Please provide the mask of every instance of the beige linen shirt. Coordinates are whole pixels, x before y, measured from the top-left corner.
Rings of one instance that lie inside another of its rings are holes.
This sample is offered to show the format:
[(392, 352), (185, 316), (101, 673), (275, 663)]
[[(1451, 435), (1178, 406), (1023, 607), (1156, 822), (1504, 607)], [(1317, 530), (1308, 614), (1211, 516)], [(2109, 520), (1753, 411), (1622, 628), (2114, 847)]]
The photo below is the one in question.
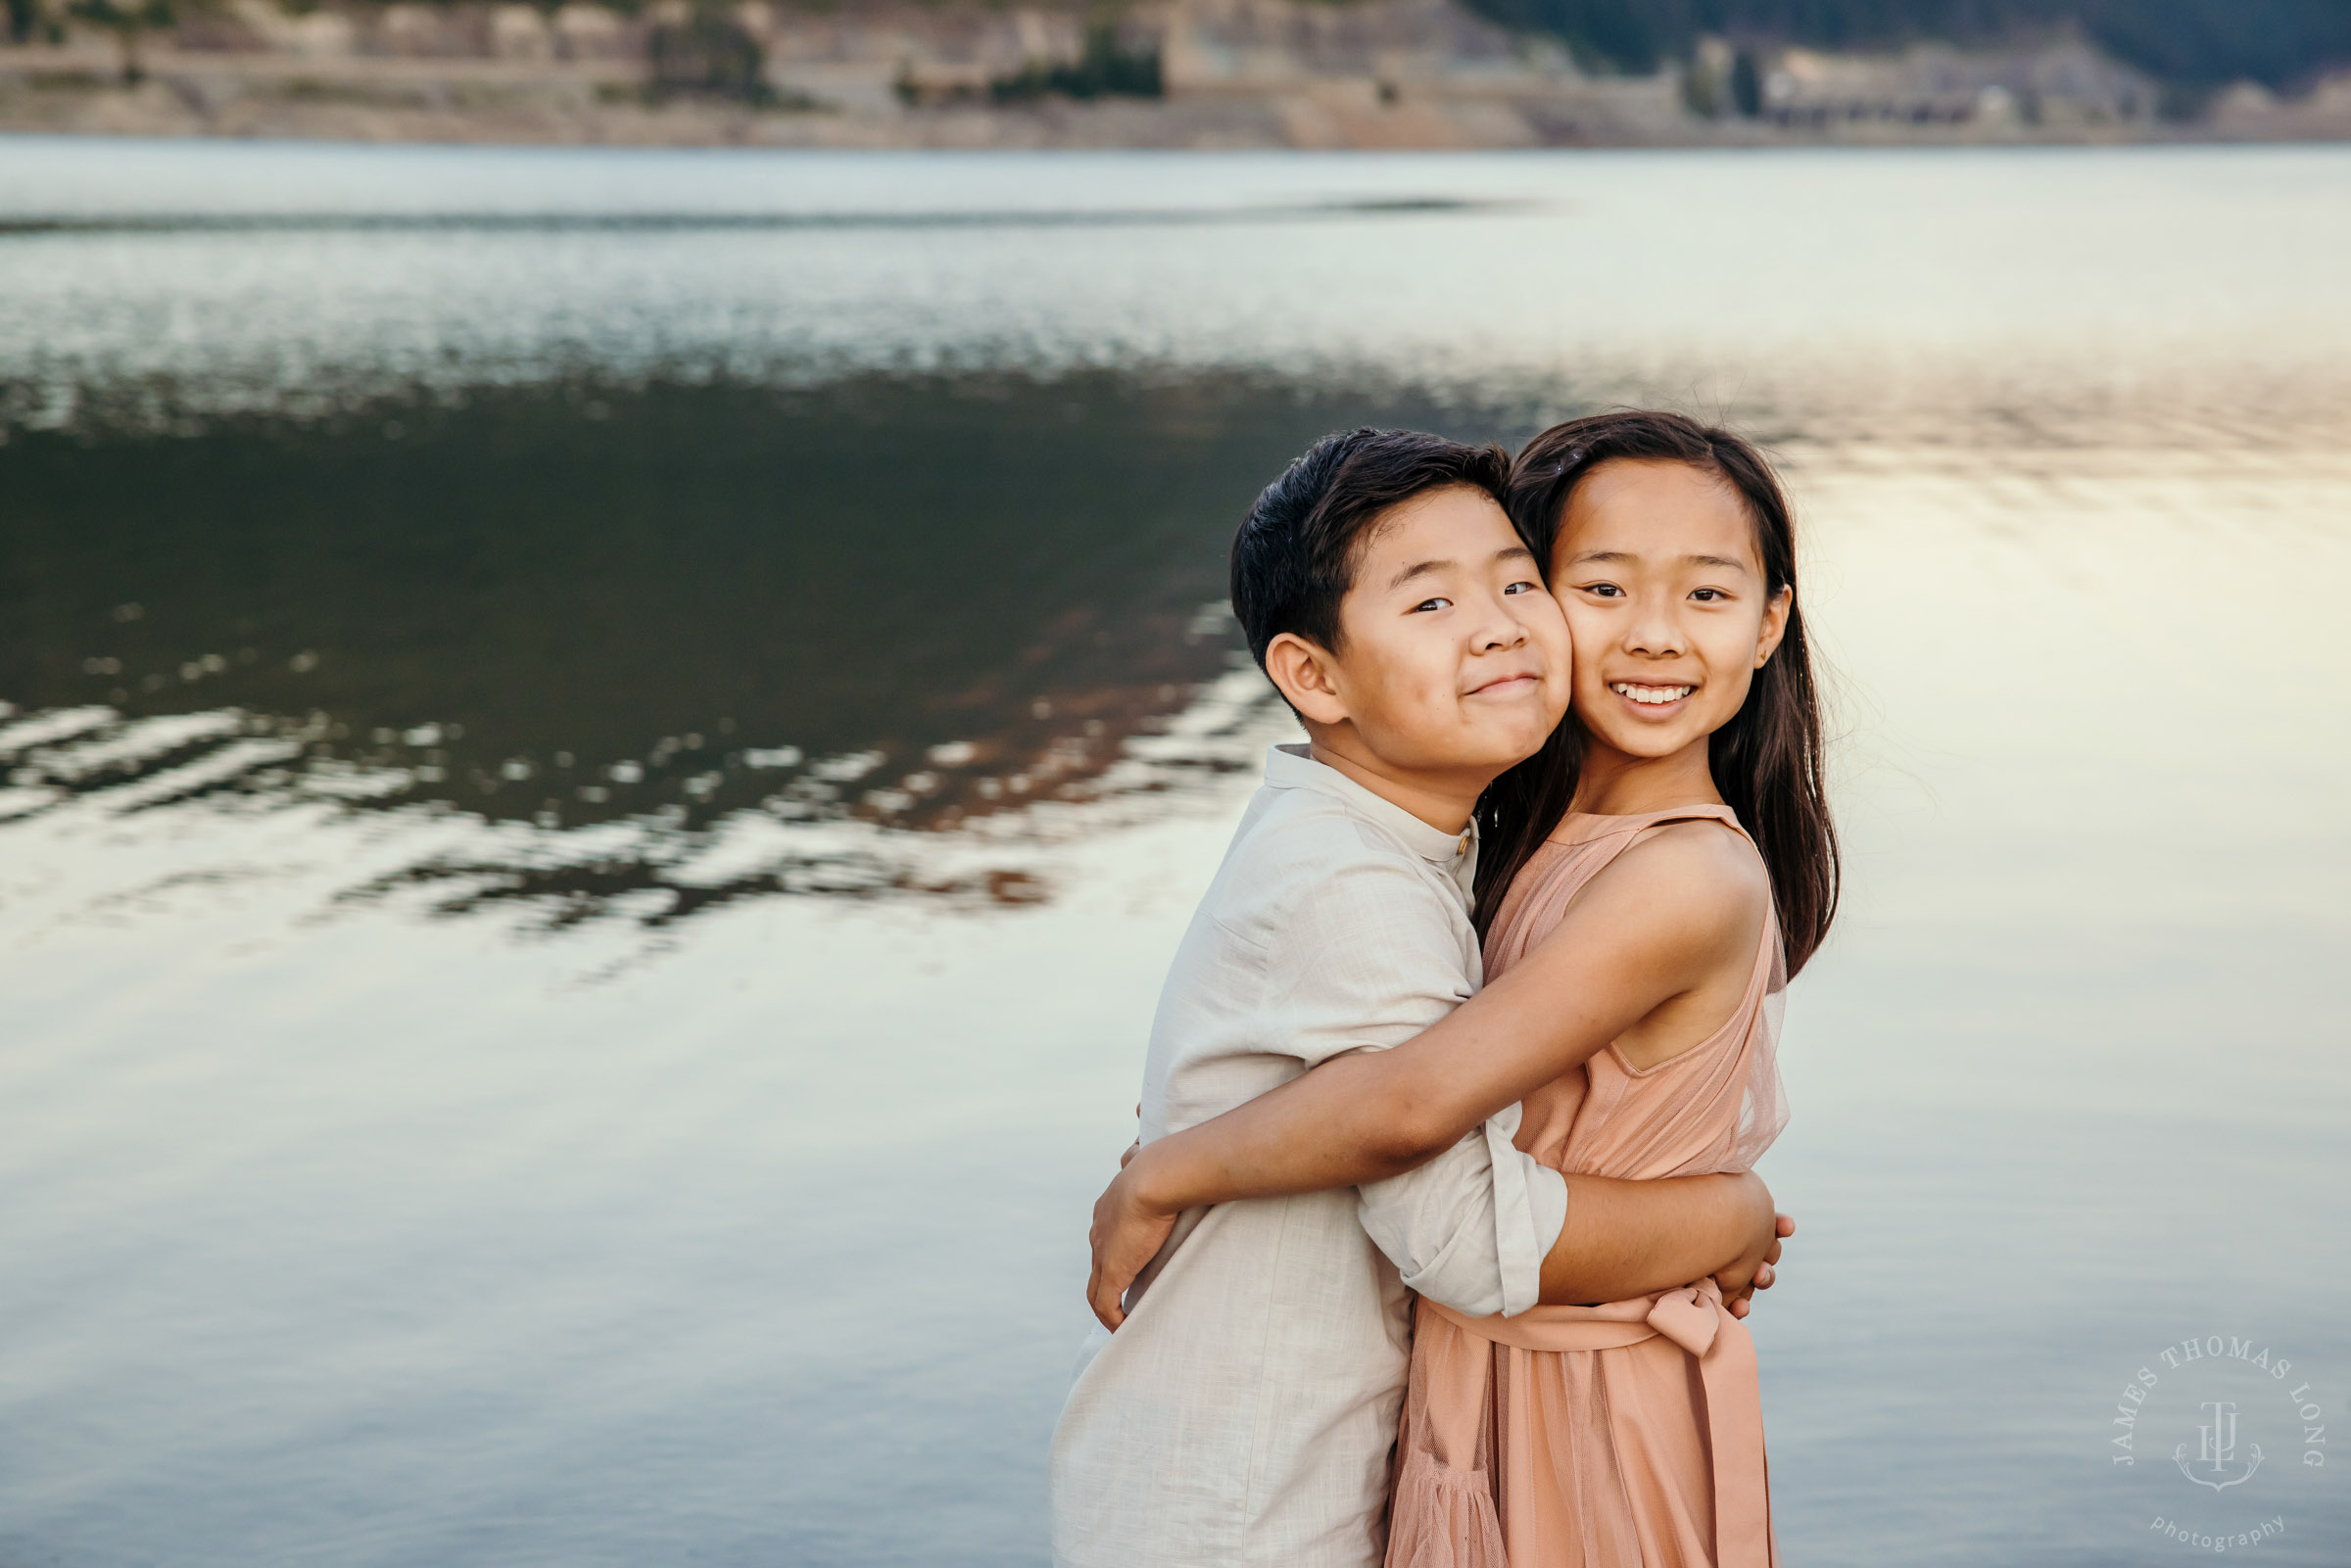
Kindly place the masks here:
[[(1383, 1554), (1389, 1459), (1409, 1366), (1409, 1287), (1470, 1315), (1522, 1311), (1538, 1301), (1541, 1264), (1565, 1219), (1564, 1179), (1512, 1146), (1520, 1112), (1514, 1105), (1418, 1170), (1359, 1189), (1237, 1203), (1187, 1212), (1132, 1293), (1123, 1328), (1088, 1339), (1051, 1451), (1055, 1562), (1065, 1568), (1377, 1568)], [(1343, 1052), (1392, 1047), (1423, 1030), (1473, 992), (1483, 972), (1468, 910), (1475, 835), (1443, 833), (1290, 745), (1270, 752), (1266, 777), (1180, 945), (1161, 997), (1146, 1063), (1141, 1135), (1147, 1141), (1211, 1118)]]

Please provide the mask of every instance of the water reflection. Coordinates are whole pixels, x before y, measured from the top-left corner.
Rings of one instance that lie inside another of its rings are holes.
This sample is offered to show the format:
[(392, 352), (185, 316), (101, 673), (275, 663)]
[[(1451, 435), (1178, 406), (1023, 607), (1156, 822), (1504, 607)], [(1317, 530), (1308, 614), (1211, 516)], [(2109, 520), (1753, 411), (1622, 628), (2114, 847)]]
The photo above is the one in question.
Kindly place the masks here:
[[(1016, 852), (1023, 838), (1114, 819), (1253, 760), (1268, 702), (1222, 606), (1224, 541), (1256, 486), (1316, 434), (1357, 420), (1490, 430), (1501, 416), (1399, 392), (1334, 390), (1239, 372), (1154, 377), (1105, 372), (861, 375), (813, 387), (578, 380), (372, 400), (314, 418), (246, 416), (18, 434), (0, 450), (0, 485), (14, 499), (11, 569), (0, 596), (0, 692), (25, 715), (0, 730), (0, 817), (327, 800), (350, 812), (455, 811), (500, 831), (362, 883), (356, 897), (422, 883), (451, 912), (521, 901), (558, 925), (619, 907), (656, 924), (756, 892), (923, 891), (1031, 903), (1048, 890)], [(973, 853), (952, 850), (909, 835), (956, 835)]]
[[(1759, 1315), (1782, 1540), (1813, 1564), (2119, 1563), (2182, 1497), (2117, 1488), (2105, 1450), (2119, 1379), (2185, 1332), (2259, 1334), (2337, 1390), (2351, 1361), (2329, 1235), (2343, 1235), (2345, 827), (2323, 809), (2351, 761), (2350, 699), (2321, 589), (2351, 568), (2351, 315), (2341, 308), (2351, 157), (2340, 149), (1423, 158), (731, 156), (9, 141), (0, 212), (89, 219), (86, 231), (0, 235), (0, 1565), (1033, 1564), (1044, 1554), (1043, 1449), (1080, 1329), (1084, 1212), (1125, 1139), (1152, 997), (1278, 715), (1213, 616), (1230, 522), (1271, 465), (1328, 426), (1368, 418), (1500, 437), (1620, 400), (1718, 411), (1776, 443), (1805, 525), (1811, 624), (1844, 680), (1838, 755), (1852, 901), (1791, 1010), (1792, 1126), (1769, 1176), (1804, 1227), (1788, 1277)], [(903, 224), (900, 214), (1325, 206), (1436, 194), (1485, 205), (1273, 221)], [(365, 232), (114, 232), (197, 205), (214, 214), (377, 214)], [(2332, 1568), (2351, 1523), (2341, 1487), (2298, 1500), (2264, 1559)], [(871, 226), (632, 227), (685, 213), (878, 215)], [(554, 213), (576, 229), (440, 232), (437, 215)], [(556, 941), (484, 940), (528, 922), (570, 926)]]

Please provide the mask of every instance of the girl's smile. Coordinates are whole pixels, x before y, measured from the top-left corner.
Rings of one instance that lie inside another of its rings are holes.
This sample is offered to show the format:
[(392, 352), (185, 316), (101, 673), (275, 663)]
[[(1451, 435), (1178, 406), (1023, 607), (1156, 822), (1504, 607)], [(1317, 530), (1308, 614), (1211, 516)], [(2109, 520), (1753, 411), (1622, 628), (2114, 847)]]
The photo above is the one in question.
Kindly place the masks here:
[(1644, 720), (1658, 720), (1671, 716), (1697, 689), (1696, 683), (1675, 684), (1611, 680), (1607, 683), (1607, 689), (1630, 705), (1635, 713)]

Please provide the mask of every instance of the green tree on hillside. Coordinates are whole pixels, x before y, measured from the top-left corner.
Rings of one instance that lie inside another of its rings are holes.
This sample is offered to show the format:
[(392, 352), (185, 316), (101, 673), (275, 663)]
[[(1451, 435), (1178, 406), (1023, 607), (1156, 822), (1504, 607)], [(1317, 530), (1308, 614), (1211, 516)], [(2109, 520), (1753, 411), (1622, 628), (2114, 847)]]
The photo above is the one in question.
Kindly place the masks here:
[(649, 93), (657, 101), (679, 96), (728, 99), (750, 104), (765, 104), (773, 95), (763, 75), (764, 53), (757, 39), (723, 6), (704, 0), (681, 23), (666, 23), (653, 28), (648, 38)]
[(1161, 57), (1156, 47), (1129, 47), (1123, 43), (1114, 24), (1098, 20), (1087, 26), (1082, 55), (1075, 65), (1032, 61), (1021, 72), (990, 83), (990, 96), (997, 103), (1029, 102), (1052, 94), (1082, 100), (1110, 97), (1160, 98), (1164, 93)]
[(66, 13), (74, 20), (113, 34), (120, 52), (121, 78), (125, 85), (136, 85), (144, 76), (140, 43), (147, 30), (171, 26), (177, 19), (171, 0), (70, 0)]

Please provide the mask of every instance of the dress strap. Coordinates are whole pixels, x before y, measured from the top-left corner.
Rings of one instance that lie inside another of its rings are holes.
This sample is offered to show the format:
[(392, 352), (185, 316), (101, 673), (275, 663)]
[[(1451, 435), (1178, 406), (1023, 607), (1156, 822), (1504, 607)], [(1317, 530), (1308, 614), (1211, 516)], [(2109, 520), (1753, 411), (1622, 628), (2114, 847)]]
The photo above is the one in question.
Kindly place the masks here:
[(1551, 836), (1552, 841), (1565, 845), (1590, 845), (1602, 851), (1590, 870), (1596, 871), (1641, 840), (1652, 830), (1681, 822), (1705, 820), (1717, 823), (1752, 842), (1751, 838), (1729, 806), (1696, 803), (1648, 813), (1619, 815), (1573, 813), (1564, 818)]

